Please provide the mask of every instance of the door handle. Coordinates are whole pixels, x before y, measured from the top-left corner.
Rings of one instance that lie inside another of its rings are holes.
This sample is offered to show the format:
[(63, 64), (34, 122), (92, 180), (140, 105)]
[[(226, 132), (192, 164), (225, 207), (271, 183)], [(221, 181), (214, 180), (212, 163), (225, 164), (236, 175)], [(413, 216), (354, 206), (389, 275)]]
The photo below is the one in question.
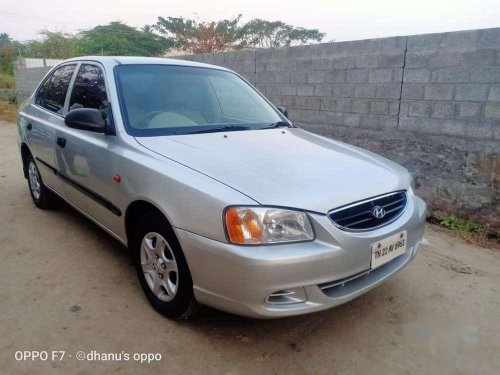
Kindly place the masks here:
[(32, 123), (27, 123), (26, 128), (29, 132), (30, 131), (32, 130)]
[(57, 141), (56, 142), (59, 147), (64, 148), (66, 144), (66, 139), (62, 137), (57, 137)]

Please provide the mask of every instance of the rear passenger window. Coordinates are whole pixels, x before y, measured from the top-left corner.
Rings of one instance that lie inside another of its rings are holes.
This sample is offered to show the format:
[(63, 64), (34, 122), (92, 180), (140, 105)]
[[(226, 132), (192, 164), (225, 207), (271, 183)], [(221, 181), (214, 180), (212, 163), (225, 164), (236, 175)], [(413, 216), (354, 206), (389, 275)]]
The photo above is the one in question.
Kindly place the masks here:
[(109, 105), (105, 86), (104, 77), (101, 69), (95, 65), (83, 64), (80, 68), (78, 72), (73, 86), (73, 90), (70, 98), (69, 111), (80, 108), (91, 108), (98, 109), (106, 120), (107, 117)]
[(76, 66), (77, 65), (66, 65), (56, 69), (45, 81), (40, 88), (35, 98), (35, 104), (36, 104), (52, 112), (62, 115), (65, 100), (70, 81)]

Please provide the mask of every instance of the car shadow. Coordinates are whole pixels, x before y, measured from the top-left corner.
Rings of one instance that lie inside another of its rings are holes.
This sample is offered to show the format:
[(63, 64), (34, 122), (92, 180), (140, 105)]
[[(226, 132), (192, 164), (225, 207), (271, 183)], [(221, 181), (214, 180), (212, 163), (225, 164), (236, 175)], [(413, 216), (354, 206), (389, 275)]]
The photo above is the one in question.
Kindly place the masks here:
[(104, 230), (91, 220), (87, 218), (77, 210), (61, 199), (58, 199), (56, 206), (52, 211), (54, 215), (60, 215), (62, 220), (68, 221), (76, 227), (80, 228), (83, 232), (90, 234), (96, 237), (104, 247), (108, 248), (115, 255), (128, 263), (132, 264), (132, 258), (130, 257), (130, 253), (127, 247)]
[[(387, 291), (382, 287), (345, 304), (324, 311), (298, 316), (267, 320), (260, 320), (242, 317), (226, 313), (207, 307), (203, 306), (197, 315), (188, 321), (180, 324), (182, 328), (195, 333), (217, 346), (227, 355), (239, 355), (244, 352), (246, 357), (250, 357), (264, 361), (274, 358), (282, 358), (293, 355), (313, 353), (323, 346), (332, 345), (343, 343), (355, 350), (355, 341), (362, 337), (368, 321), (374, 309), (374, 301), (384, 305), (390, 298)], [(378, 308), (374, 310), (380, 310), (384, 307)]]

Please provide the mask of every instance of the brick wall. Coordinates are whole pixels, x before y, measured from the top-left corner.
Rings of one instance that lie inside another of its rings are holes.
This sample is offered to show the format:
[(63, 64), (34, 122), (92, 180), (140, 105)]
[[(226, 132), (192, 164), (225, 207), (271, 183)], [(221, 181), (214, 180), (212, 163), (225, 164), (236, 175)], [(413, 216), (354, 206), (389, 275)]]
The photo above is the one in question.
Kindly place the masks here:
[(188, 56), (183, 58), (227, 67), (243, 75), (275, 104), (287, 107), (292, 121), (305, 129), (377, 152), (405, 166), (414, 174), (417, 193), (424, 197), (432, 210), (443, 213), (453, 212), (489, 225), (491, 231), (499, 231), (500, 222), (500, 28), (458, 32), (397, 37), (274, 49)]

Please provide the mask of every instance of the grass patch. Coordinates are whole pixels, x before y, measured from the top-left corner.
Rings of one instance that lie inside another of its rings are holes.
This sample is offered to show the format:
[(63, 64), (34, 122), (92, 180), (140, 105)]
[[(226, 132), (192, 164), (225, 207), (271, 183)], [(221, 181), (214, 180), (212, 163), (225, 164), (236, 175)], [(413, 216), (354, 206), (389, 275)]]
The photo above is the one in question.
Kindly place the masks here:
[(18, 112), (18, 105), (8, 101), (0, 100), (0, 120), (2, 120), (7, 121), (11, 123), (16, 123), (17, 116)]
[(0, 89), (11, 89), (15, 87), (14, 76), (9, 74), (4, 73), (0, 73)]
[(500, 249), (500, 238), (497, 233), (493, 233), (486, 227), (472, 221), (461, 218), (453, 214), (442, 216), (437, 216), (432, 213), (428, 213), (427, 222), (437, 225), (448, 230), (452, 234), (464, 239), (466, 242), (474, 244), (481, 247), (492, 249)]
[(446, 228), (450, 230), (459, 232), (464, 234), (483, 235), (485, 232), (485, 228), (481, 225), (475, 223), (471, 221), (460, 218), (453, 214), (442, 217), (439, 220), (439, 224)]

